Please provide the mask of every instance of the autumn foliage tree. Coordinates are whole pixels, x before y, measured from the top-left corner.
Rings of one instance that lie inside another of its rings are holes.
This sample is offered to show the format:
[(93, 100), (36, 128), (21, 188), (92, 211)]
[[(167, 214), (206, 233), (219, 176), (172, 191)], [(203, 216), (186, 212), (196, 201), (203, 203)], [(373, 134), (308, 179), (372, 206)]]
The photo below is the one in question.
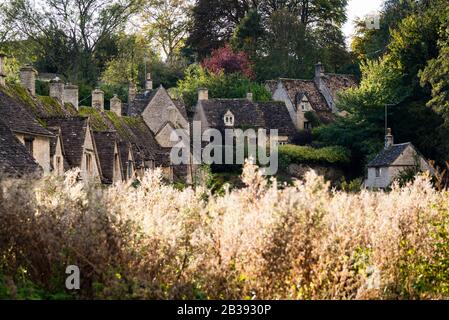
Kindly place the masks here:
[(235, 52), (227, 43), (224, 47), (214, 50), (209, 58), (204, 59), (202, 63), (202, 67), (212, 73), (216, 73), (223, 72), (226, 74), (240, 73), (244, 75), (250, 79), (254, 78), (254, 73), (250, 62), (248, 57), (246, 53), (242, 52)]

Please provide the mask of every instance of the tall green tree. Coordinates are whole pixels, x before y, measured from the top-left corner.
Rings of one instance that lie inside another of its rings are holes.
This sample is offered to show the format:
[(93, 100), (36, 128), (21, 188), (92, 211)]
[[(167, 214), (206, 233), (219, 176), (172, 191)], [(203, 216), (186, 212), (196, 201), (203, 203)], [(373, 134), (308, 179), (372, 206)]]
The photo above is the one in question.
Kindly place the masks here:
[(127, 20), (140, 9), (141, 0), (43, 0), (38, 3), (27, 0), (8, 0), (3, 8), (7, 23), (3, 27), (17, 31), (15, 41), (26, 40), (36, 47), (38, 58), (50, 70), (60, 73), (73, 80), (86, 80), (91, 83), (95, 82), (101, 67), (105, 61), (97, 61), (105, 55), (100, 51), (113, 47), (114, 33), (124, 28)]

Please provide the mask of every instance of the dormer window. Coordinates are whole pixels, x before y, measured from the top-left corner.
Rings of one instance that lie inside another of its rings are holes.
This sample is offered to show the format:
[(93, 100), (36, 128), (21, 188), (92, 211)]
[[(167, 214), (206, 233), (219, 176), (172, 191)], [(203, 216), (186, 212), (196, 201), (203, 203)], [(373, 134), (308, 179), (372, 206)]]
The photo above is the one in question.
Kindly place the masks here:
[(224, 116), (224, 120), (225, 126), (233, 126), (234, 124), (234, 116), (229, 110)]
[(312, 110), (311, 109), (310, 103), (309, 101), (306, 94), (298, 94), (296, 98), (296, 105), (297, 111), (307, 112)]

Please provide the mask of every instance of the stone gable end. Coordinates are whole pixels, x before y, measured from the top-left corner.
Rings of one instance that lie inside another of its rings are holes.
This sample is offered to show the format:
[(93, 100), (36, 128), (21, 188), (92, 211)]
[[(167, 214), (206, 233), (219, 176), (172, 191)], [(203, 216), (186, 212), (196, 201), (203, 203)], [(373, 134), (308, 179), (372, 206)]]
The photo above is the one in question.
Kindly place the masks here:
[[(182, 115), (164, 88), (160, 88), (145, 109), (142, 114), (143, 119), (148, 126), (154, 133), (158, 132), (161, 128), (167, 121), (171, 121), (176, 125), (178, 125), (183, 128), (188, 128), (188, 122)], [(170, 112), (176, 114), (171, 116)], [(170, 119), (172, 117), (175, 119)]]

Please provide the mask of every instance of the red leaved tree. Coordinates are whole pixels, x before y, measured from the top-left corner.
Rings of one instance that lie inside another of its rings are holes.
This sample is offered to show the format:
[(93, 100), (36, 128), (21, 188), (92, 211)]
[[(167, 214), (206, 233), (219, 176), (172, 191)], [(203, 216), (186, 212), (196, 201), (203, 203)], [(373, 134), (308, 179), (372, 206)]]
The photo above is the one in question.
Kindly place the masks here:
[(234, 52), (231, 47), (227, 43), (224, 47), (214, 50), (209, 58), (204, 59), (202, 63), (201, 62), (202, 67), (213, 73), (217, 73), (223, 71), (225, 74), (240, 73), (253, 80), (254, 76), (251, 64), (247, 55), (243, 52)]

